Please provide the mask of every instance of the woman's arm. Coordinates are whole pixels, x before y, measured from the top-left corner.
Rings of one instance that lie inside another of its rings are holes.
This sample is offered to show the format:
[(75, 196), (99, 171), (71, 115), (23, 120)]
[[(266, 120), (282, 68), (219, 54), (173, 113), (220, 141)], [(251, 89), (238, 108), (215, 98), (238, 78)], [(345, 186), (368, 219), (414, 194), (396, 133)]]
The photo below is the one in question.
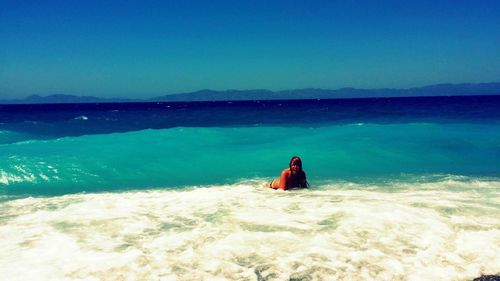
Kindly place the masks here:
[(283, 190), (287, 190), (286, 189), (288, 178), (288, 173), (289, 173), (288, 169), (285, 169), (281, 174), (280, 178), (279, 189)]

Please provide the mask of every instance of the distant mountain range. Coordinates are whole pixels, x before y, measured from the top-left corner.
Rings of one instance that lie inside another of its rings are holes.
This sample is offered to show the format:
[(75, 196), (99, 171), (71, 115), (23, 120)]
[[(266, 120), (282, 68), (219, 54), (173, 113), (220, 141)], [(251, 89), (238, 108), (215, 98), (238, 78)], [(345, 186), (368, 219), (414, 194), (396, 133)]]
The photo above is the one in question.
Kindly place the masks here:
[(380, 89), (367, 89), (343, 88), (334, 90), (310, 88), (280, 91), (260, 90), (228, 90), (224, 91), (202, 90), (194, 92), (165, 95), (148, 99), (103, 98), (89, 96), (59, 95), (51, 95), (43, 97), (38, 95), (33, 95), (22, 99), (0, 100), (0, 104), (35, 104), (58, 103), (88, 103), (153, 102), (194, 101), (226, 101), (249, 100), (270, 100), (293, 99), (329, 99), (352, 98), (393, 97), (432, 96), (495, 95), (500, 95), (500, 83), (468, 83), (466, 84), (440, 84), (414, 88), (402, 89), (392, 89), (388, 88)]
[(0, 104), (44, 104), (67, 103), (110, 103), (127, 102), (140, 101), (138, 100), (125, 99), (117, 98), (100, 98), (92, 96), (80, 96), (70, 95), (56, 94), (54, 95), (45, 96), (33, 95), (29, 96), (23, 99), (0, 100)]

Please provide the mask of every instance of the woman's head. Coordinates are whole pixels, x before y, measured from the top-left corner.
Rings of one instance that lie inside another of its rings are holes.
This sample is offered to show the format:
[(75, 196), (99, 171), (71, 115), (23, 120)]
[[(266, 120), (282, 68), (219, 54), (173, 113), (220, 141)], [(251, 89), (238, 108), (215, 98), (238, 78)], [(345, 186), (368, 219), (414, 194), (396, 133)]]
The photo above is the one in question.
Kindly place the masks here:
[(296, 174), (301, 171), (302, 171), (302, 163), (300, 157), (296, 156), (293, 156), (290, 161), (289, 165), (290, 171), (293, 173), (291, 174)]

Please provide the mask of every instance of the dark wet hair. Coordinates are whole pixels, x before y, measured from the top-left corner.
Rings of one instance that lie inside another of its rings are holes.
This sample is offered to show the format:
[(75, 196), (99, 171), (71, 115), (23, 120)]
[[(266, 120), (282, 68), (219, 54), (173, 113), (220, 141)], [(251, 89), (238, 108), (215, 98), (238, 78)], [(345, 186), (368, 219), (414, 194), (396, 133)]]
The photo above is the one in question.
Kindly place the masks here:
[(290, 161), (289, 163), (289, 167), (291, 170), (291, 166), (294, 161), (298, 162), (298, 166), (300, 167), (300, 171), (302, 171), (302, 162), (300, 158), (301, 157), (295, 156), (293, 156)]
[(302, 162), (299, 156), (293, 156), (290, 161), (289, 166), (291, 172), (291, 165), (295, 160), (300, 168), (297, 176), (300, 178), (302, 178), (304, 180), (304, 184), (302, 184), (298, 187), (307, 188), (309, 187), (308, 181), (307, 183), (306, 175), (302, 168)]

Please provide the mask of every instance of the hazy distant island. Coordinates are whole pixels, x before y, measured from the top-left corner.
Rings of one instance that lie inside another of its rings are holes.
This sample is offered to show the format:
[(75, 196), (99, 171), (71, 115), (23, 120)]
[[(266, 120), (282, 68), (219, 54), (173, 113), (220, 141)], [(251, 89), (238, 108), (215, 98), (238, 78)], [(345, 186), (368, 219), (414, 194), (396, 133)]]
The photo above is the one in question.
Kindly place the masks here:
[(203, 90), (193, 92), (172, 94), (145, 99), (107, 98), (102, 98), (91, 96), (85, 96), (65, 95), (59, 94), (46, 96), (32, 95), (23, 99), (0, 100), (0, 104), (33, 104), (56, 103), (110, 103), (133, 102), (165, 102), (188, 101), (231, 101), (254, 100), (279, 100), (302, 99), (331, 99), (354, 98), (395, 97), (438, 96), (458, 96), (481, 95), (500, 95), (500, 83), (464, 83), (462, 84), (439, 84), (413, 88), (403, 89), (390, 89), (392, 88), (372, 89), (341, 88), (336, 90), (311, 88), (277, 91), (272, 91), (263, 89), (251, 90), (227, 90), (223, 91)]

